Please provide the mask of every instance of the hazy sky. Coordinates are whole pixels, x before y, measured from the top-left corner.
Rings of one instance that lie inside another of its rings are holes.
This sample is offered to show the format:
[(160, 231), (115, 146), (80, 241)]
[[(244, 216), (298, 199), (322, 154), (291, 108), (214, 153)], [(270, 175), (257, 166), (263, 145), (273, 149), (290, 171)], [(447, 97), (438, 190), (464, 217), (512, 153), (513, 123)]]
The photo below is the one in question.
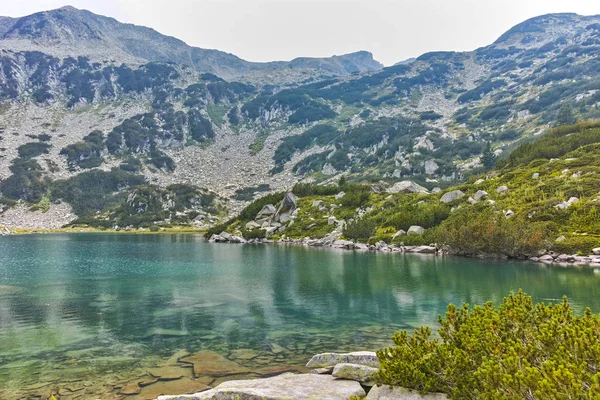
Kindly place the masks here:
[(600, 0), (63, 0), (1, 0), (0, 15), (17, 17), (66, 5), (66, 1), (71, 5), (115, 18), (121, 21), (152, 27), (162, 33), (176, 37), (194, 46), (217, 49), (230, 52), (250, 61), (288, 60), (300, 56), (322, 57), (362, 50), (371, 51), (378, 60), (387, 65), (434, 50), (470, 50), (489, 44), (499, 37), (504, 31), (530, 17), (552, 12), (574, 12), (585, 15), (600, 14)]

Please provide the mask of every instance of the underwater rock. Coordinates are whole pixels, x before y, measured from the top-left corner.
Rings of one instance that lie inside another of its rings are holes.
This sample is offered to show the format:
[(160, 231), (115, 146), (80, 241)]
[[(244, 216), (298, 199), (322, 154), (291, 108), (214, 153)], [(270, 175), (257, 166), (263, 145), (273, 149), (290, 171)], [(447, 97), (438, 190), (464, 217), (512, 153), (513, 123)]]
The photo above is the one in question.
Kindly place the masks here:
[(195, 353), (194, 355), (182, 358), (181, 361), (187, 363), (192, 364), (195, 377), (196, 376), (205, 375), (214, 376), (216, 377), (251, 372), (248, 368), (242, 366), (235, 362), (230, 360), (215, 352), (209, 351)]

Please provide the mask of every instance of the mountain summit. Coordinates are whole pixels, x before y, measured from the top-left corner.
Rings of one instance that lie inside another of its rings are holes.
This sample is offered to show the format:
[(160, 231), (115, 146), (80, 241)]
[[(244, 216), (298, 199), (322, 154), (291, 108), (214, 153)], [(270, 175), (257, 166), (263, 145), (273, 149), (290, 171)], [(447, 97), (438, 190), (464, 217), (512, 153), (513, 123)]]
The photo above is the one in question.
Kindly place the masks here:
[(259, 63), (246, 61), (234, 55), (222, 51), (205, 49), (190, 46), (178, 39), (164, 35), (150, 28), (120, 22), (115, 19), (95, 14), (89, 11), (67, 6), (54, 10), (46, 11), (19, 18), (0, 17), (0, 48), (18, 51), (35, 50), (62, 58), (74, 55), (86, 56), (93, 60), (130, 63), (155, 62), (170, 62), (187, 65), (200, 72), (210, 72), (226, 78), (234, 78), (253, 71), (290, 69), (310, 69), (316, 73), (342, 76), (350, 73), (380, 70), (384, 66), (373, 59), (372, 54), (365, 51), (327, 58), (300, 58), (287, 62), (277, 62)]

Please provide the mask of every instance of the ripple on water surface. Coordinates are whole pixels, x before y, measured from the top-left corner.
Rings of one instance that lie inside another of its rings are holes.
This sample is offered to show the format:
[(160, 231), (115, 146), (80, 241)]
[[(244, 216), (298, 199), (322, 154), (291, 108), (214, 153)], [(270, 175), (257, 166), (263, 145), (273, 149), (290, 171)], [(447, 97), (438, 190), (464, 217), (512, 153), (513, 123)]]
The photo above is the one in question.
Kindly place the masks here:
[(0, 398), (16, 398), (33, 394), (60, 393), (62, 398), (154, 398), (157, 394), (193, 392), (228, 379), (244, 376), (268, 376), (284, 371), (300, 371), (312, 354), (322, 351), (376, 349), (390, 344), (393, 331), (434, 324), (448, 303), (499, 301), (511, 290), (522, 288), (538, 300), (570, 297), (577, 310), (589, 305), (597, 313), (600, 309), (600, 298), (595, 295), (600, 278), (592, 269), (567, 269), (520, 263), (411, 255), (360, 253), (289, 246), (248, 246), (208, 243), (193, 235), (150, 235), (85, 234), (1, 237), (0, 242)]

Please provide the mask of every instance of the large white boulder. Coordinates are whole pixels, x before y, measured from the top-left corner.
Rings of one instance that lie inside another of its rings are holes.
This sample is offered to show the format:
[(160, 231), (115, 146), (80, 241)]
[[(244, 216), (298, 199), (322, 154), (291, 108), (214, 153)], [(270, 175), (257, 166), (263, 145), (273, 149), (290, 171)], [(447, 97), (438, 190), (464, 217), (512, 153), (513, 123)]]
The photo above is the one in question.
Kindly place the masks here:
[(392, 193), (416, 193), (427, 194), (428, 192), (426, 188), (422, 186), (415, 183), (415, 182), (408, 180), (404, 180), (406, 181), (396, 182), (394, 185), (387, 189), (387, 192)]
[(440, 199), (441, 203), (450, 203), (461, 198), (465, 196), (465, 193), (460, 190), (454, 190), (444, 194)]
[(425, 228), (424, 228), (420, 226), (412, 226), (408, 229), (407, 234), (408, 235), (419, 235), (417, 236), (423, 235), (424, 231), (425, 233)]
[(156, 400), (242, 400), (274, 400), (283, 399), (306, 400), (333, 400), (348, 399), (352, 396), (364, 397), (366, 393), (357, 381), (337, 379), (331, 375), (313, 374), (298, 374), (286, 373), (269, 378), (227, 381), (210, 390), (189, 395), (167, 396), (159, 396)]

